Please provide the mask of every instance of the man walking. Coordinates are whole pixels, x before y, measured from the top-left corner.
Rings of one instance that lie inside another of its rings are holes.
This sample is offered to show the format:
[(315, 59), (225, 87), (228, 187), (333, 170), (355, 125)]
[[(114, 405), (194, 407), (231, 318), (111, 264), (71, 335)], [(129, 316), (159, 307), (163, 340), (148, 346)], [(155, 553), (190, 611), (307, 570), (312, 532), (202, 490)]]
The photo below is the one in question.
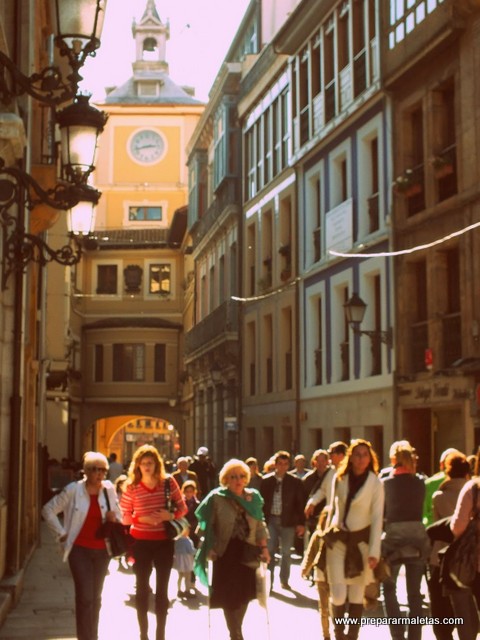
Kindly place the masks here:
[(271, 573), (271, 587), (273, 587), (274, 579), (274, 571), (275, 555), (280, 545), (281, 551), (280, 580), (282, 589), (290, 590), (289, 582), (291, 561), (290, 552), (294, 539), (295, 533), (299, 536), (303, 536), (305, 530), (304, 523), (304, 512), (305, 496), (302, 481), (288, 473), (290, 465), (290, 454), (285, 451), (279, 451), (274, 455), (275, 465), (275, 471), (264, 476), (260, 485), (260, 492), (264, 499), (264, 511), (269, 533), (268, 547), (271, 558), (269, 569)]

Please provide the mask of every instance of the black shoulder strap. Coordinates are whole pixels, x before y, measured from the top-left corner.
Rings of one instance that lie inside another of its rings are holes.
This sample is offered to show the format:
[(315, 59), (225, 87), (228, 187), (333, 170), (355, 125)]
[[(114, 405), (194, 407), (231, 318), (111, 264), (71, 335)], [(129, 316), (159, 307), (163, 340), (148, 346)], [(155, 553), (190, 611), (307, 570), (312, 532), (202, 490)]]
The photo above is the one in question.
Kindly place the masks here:
[(103, 489), (103, 490), (107, 506), (107, 511), (109, 511), (111, 510), (110, 505), (108, 494), (108, 492), (106, 488)]
[(478, 494), (479, 488), (477, 480), (476, 482), (475, 480), (472, 491), (473, 506), (472, 515), (472, 519), (476, 519), (479, 515), (478, 504)]
[(171, 511), (171, 493), (170, 476), (165, 476), (164, 488), (166, 505), (166, 509), (170, 511)]

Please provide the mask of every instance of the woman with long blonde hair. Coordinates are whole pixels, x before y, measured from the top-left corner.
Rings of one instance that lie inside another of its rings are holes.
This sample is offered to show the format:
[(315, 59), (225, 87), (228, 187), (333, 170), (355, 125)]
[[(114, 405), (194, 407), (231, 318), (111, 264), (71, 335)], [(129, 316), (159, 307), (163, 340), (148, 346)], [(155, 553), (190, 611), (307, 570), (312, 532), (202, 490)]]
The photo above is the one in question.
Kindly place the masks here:
[[(124, 515), (124, 524), (131, 524), (130, 533), (135, 541), (133, 546), (134, 570), (136, 578), (136, 608), (141, 640), (148, 640), (148, 625), (149, 579), (154, 567), (156, 572), (155, 610), (157, 623), (156, 632), (156, 640), (164, 640), (166, 620), (168, 611), (168, 584), (173, 562), (174, 542), (168, 538), (164, 522), (186, 515), (187, 509), (183, 497), (175, 480), (166, 474), (163, 462), (156, 448), (150, 445), (143, 445), (135, 452), (129, 469), (127, 487), (122, 495), (120, 505)], [(168, 493), (176, 511), (170, 512), (167, 508), (167, 495)]]

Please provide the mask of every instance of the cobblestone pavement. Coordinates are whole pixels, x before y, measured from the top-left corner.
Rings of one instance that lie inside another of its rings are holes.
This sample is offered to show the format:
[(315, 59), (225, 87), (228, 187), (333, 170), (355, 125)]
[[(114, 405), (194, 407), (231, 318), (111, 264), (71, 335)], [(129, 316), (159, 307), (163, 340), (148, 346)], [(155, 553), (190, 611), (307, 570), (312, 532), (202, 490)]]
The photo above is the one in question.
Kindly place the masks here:
[[(24, 592), (16, 608), (12, 610), (0, 631), (0, 640), (65, 640), (75, 638), (74, 603), (73, 585), (68, 566), (62, 562), (57, 547), (42, 523), (42, 544), (36, 551), (26, 571)], [(259, 606), (257, 602), (251, 603), (244, 624), (244, 640), (255, 640), (261, 638), (278, 640), (309, 637), (322, 638), (317, 606), (316, 589), (308, 582), (301, 579), (298, 560), (293, 563), (291, 581), (292, 591), (285, 591), (275, 587), (269, 600), (267, 610)], [(105, 584), (99, 634), (99, 640), (121, 639), (126, 640), (135, 640), (139, 637), (134, 607), (134, 577), (131, 572), (119, 571), (117, 562), (112, 560)], [(209, 612), (205, 590), (201, 588), (193, 600), (177, 600), (176, 595), (176, 575), (173, 571), (169, 591), (171, 605), (167, 625), (167, 640), (172, 640), (188, 633), (189, 638), (194, 630), (195, 640), (225, 640), (228, 636), (221, 611), (215, 610)], [(360, 633), (360, 640), (389, 639), (390, 635), (387, 626), (375, 626), (374, 620), (384, 616), (381, 607), (366, 614), (374, 623), (363, 627)], [(423, 626), (423, 640), (433, 640), (434, 636), (430, 626)], [(400, 603), (405, 604), (404, 584), (401, 580), (400, 589)], [(152, 612), (150, 625), (154, 630), (155, 618)]]

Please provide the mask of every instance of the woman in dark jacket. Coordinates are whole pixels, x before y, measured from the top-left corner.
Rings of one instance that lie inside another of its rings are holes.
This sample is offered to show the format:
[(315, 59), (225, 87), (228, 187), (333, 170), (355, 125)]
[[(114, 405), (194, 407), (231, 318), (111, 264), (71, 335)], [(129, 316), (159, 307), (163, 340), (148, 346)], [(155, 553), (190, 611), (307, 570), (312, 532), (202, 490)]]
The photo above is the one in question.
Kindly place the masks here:
[[(385, 513), (384, 534), (382, 544), (382, 554), (391, 567), (391, 576), (384, 581), (383, 587), (386, 616), (390, 618), (402, 618), (396, 592), (396, 585), (400, 567), (405, 565), (408, 606), (410, 618), (422, 616), (422, 598), (420, 589), (430, 548), (430, 544), (422, 520), (422, 515), (425, 492), (424, 480), (416, 474), (416, 458), (414, 450), (405, 440), (392, 445), (393, 470), (390, 475), (382, 480), (385, 491)], [(422, 629), (421, 625), (408, 625), (408, 640), (420, 640)], [(393, 640), (404, 638), (405, 629), (402, 624), (389, 625)]]
[[(459, 452), (448, 454), (445, 460), (445, 479), (432, 497), (434, 521), (453, 515), (459, 494), (469, 477), (470, 467), (465, 455)], [(430, 597), (432, 617), (442, 619), (448, 617), (454, 617), (454, 612), (448, 594), (444, 593), (445, 586), (440, 581), (440, 572), (438, 552), (448, 544), (446, 542), (434, 541), (429, 562), (429, 572), (428, 585)], [(433, 624), (433, 632), (438, 640), (452, 640), (452, 633), (455, 627), (447, 624)]]

